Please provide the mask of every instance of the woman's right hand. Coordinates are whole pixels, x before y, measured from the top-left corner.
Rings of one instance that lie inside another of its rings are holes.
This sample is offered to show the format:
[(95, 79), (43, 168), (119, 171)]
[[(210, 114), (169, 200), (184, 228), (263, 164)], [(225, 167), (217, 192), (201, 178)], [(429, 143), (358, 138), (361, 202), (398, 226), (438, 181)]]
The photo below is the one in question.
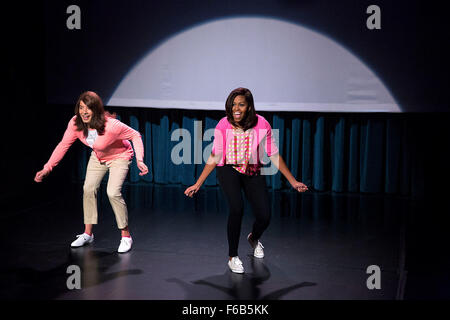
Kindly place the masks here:
[(200, 188), (201, 187), (196, 184), (195, 184), (191, 186), (186, 189), (184, 193), (185, 195), (192, 198), (195, 193), (197, 193)]
[(35, 176), (34, 181), (39, 183), (42, 182), (43, 179), (50, 173), (49, 170), (43, 169), (41, 171), (37, 172)]

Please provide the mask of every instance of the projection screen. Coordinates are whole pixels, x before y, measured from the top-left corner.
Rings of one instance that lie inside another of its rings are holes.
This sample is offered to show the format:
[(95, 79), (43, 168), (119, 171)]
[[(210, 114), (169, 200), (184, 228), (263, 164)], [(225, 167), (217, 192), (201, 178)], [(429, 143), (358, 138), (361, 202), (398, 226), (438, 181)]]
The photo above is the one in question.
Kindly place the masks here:
[(237, 17), (211, 21), (197, 25), (172, 36), (153, 48), (129, 70), (115, 89), (107, 104), (108, 106), (194, 109), (205, 110), (223, 110), (226, 97), (231, 90), (238, 87), (248, 87), (253, 93), (257, 110), (266, 111), (362, 112), (401, 112), (400, 108), (378, 76), (350, 51), (335, 41), (318, 32), (293, 23), (271, 18)]

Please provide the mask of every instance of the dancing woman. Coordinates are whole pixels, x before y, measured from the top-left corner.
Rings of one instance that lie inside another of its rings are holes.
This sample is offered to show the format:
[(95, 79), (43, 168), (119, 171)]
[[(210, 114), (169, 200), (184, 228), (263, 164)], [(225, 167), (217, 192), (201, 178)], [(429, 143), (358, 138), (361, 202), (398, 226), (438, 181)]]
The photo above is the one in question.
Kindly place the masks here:
[(144, 149), (140, 133), (126, 125), (104, 110), (102, 99), (94, 92), (88, 91), (81, 94), (75, 106), (75, 114), (69, 122), (63, 137), (54, 150), (50, 158), (42, 170), (36, 173), (35, 182), (41, 182), (62, 159), (69, 148), (77, 139), (92, 149), (91, 155), (86, 170), (86, 176), (83, 188), (83, 205), (85, 229), (83, 234), (77, 236), (76, 240), (71, 243), (71, 247), (78, 247), (94, 242), (93, 225), (98, 222), (97, 201), (97, 191), (104, 176), (109, 170), (109, 176), (107, 186), (107, 194), (116, 218), (117, 225), (121, 232), (121, 239), (118, 252), (122, 253), (127, 252), (131, 249), (133, 241), (128, 228), (128, 213), (126, 204), (121, 193), (123, 183), (127, 175), (133, 154), (132, 146), (128, 140), (132, 141), (136, 152), (137, 166), (140, 171), (140, 175), (148, 174), (148, 169), (143, 160), (144, 154)]
[(229, 250), (229, 258), (228, 265), (232, 272), (243, 273), (244, 269), (241, 261), (238, 256), (238, 248), (244, 205), (241, 191), (243, 190), (251, 206), (256, 219), (251, 232), (247, 237), (256, 258), (264, 258), (263, 245), (259, 240), (269, 224), (271, 215), (265, 178), (261, 173), (263, 148), (275, 166), (286, 178), (294, 189), (301, 193), (309, 189), (306, 185), (296, 180), (287, 167), (272, 138), (272, 128), (266, 119), (256, 113), (252, 94), (248, 88), (237, 88), (230, 93), (225, 104), (226, 117), (220, 120), (215, 129), (212, 152), (201, 174), (196, 183), (185, 190), (185, 195), (191, 197), (198, 191), (210, 173), (217, 167), (217, 176), (219, 184), (225, 195), (229, 208), (227, 231)]

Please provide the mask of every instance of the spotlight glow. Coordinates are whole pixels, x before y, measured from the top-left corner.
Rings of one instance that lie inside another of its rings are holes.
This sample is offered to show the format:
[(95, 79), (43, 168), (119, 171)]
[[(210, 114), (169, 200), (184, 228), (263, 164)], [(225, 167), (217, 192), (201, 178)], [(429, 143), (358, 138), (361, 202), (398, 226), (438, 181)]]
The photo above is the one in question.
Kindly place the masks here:
[(215, 110), (223, 110), (226, 97), (231, 90), (237, 87), (247, 87), (252, 91), (255, 98), (256, 109), (262, 111), (307, 111), (330, 112), (401, 112), (400, 108), (378, 77), (363, 63), (349, 51), (334, 41), (319, 33), (296, 24), (271, 18), (240, 17), (212, 21), (186, 30), (173, 36), (152, 50), (131, 69), (118, 86), (107, 105), (114, 106)]

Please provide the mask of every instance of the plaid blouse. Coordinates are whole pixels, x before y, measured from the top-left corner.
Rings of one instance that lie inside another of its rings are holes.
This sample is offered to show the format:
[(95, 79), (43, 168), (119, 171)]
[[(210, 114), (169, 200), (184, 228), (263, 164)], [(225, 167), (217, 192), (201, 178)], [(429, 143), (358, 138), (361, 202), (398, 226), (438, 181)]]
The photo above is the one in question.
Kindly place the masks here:
[(253, 136), (252, 132), (253, 130), (252, 128), (245, 131), (245, 132), (241, 129), (233, 129), (233, 137), (231, 143), (227, 147), (226, 159), (226, 163), (232, 165), (234, 169), (243, 174), (249, 175), (251, 176), (259, 174), (260, 168), (256, 165), (250, 164), (251, 150)]
[(217, 166), (222, 166), (226, 164), (230, 164), (235, 166), (237, 171), (242, 172), (246, 174), (253, 175), (259, 174), (260, 168), (264, 165), (262, 162), (263, 152), (265, 151), (268, 157), (278, 153), (278, 149), (275, 143), (272, 133), (272, 129), (269, 123), (264, 117), (257, 115), (258, 121), (256, 125), (245, 132), (234, 129), (227, 119), (227, 117), (223, 117), (216, 126), (214, 132), (214, 140), (211, 153), (220, 157)]

